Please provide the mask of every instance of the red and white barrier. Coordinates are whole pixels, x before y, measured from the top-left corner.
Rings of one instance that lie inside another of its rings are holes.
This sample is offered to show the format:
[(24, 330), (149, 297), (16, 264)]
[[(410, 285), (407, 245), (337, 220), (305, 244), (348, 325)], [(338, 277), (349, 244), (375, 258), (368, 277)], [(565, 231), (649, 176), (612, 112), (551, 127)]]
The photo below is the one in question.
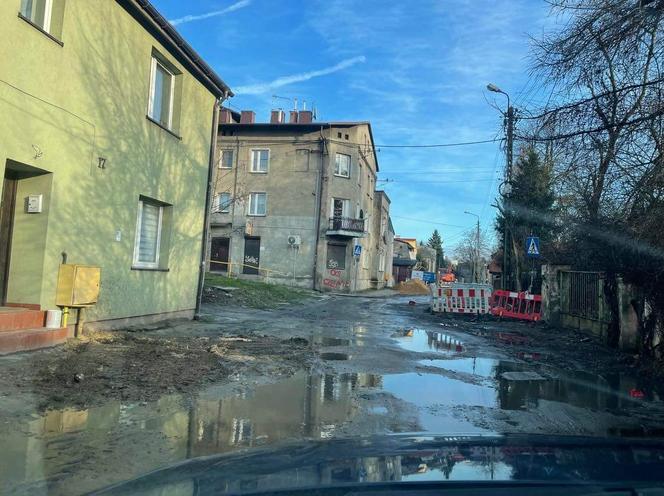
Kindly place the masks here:
[(491, 303), (491, 312), (493, 316), (514, 318), (522, 320), (537, 321), (541, 320), (542, 304), (542, 296), (531, 294), (527, 292), (514, 292), (503, 290), (497, 290), (493, 292)]
[(460, 283), (453, 283), (440, 286), (431, 285), (432, 297), (431, 308), (433, 312), (438, 313), (475, 314), (488, 314), (490, 311), (490, 301), (492, 293), (492, 287), (488, 284)]

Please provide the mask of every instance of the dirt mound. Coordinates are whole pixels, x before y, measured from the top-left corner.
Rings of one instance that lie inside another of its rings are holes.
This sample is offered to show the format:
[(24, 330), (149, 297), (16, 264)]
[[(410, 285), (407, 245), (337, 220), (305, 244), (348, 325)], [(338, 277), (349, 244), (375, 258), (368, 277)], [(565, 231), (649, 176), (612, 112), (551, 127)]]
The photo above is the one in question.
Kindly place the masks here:
[(400, 294), (405, 295), (427, 295), (431, 293), (427, 285), (422, 280), (418, 279), (412, 279), (398, 284), (395, 288)]

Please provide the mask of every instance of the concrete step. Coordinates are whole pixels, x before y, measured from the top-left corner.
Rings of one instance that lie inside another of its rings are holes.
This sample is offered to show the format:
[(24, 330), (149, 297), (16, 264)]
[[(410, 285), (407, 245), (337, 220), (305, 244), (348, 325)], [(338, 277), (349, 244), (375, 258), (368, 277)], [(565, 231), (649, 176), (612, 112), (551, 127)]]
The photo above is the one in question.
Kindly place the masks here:
[(0, 355), (51, 347), (64, 343), (70, 336), (69, 329), (65, 328), (55, 329), (50, 329), (43, 327), (33, 328), (0, 332)]
[(37, 328), (41, 327), (45, 325), (45, 312), (43, 311), (17, 307), (0, 307), (0, 332)]

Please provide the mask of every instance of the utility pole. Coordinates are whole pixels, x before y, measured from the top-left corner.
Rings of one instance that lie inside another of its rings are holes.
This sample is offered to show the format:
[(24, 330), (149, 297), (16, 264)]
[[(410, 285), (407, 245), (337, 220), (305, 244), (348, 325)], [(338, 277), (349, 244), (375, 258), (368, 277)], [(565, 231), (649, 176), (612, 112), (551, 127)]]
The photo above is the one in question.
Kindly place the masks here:
[(514, 137), (515, 109), (512, 107), (509, 95), (495, 85), (490, 83), (486, 86), (488, 90), (497, 93), (501, 93), (507, 97), (507, 112), (503, 114), (506, 131), (506, 159), (505, 178), (502, 186), (507, 186), (508, 190), (503, 187), (500, 192), (503, 199), (503, 217), (504, 221), (503, 228), (503, 261), (501, 281), (501, 289), (509, 289), (512, 284), (511, 257), (509, 253), (508, 247), (511, 247), (511, 235), (508, 224), (508, 216), (510, 212), (509, 201), (509, 196), (511, 188), (511, 179), (513, 160), (513, 145)]
[(477, 218), (476, 233), (476, 238), (475, 247), (473, 255), (473, 282), (480, 283), (480, 220), (480, 216), (474, 213), (468, 211), (464, 211), (465, 214), (472, 215)]
[(480, 222), (478, 217), (477, 223), (476, 240), (476, 271), (477, 275), (476, 280), (477, 283), (481, 283), (481, 272), (480, 249)]

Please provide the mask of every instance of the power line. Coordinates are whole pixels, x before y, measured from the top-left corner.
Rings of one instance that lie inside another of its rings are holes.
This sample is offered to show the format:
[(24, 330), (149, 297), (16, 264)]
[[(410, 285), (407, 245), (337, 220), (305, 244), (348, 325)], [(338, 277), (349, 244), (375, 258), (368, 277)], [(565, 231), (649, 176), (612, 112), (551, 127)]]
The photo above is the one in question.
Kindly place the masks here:
[(450, 143), (434, 144), (423, 144), (401, 145), (391, 145), (385, 144), (377, 145), (374, 147), (378, 149), (383, 148), (430, 148), (449, 147), (464, 146), (497, 142), (502, 140), (502, 138), (492, 138), (494, 139), (481, 140), (477, 141), (461, 142)]
[(580, 106), (618, 93), (664, 82), (664, 78), (660, 78), (655, 80), (629, 85), (602, 93), (595, 96), (586, 98), (569, 104), (563, 105), (553, 109), (548, 110), (534, 116), (520, 117), (520, 120), (538, 120), (551, 114), (565, 110), (572, 109)]
[(429, 224), (433, 224), (442, 226), (466, 229), (468, 226), (455, 225), (451, 224), (444, 223), (431, 221), (421, 219), (399, 216), (393, 215), (389, 215), (393, 218), (407, 220)]
[(541, 137), (535, 136), (528, 137), (524, 136), (515, 136), (515, 137), (526, 141), (545, 142), (555, 141), (565, 139), (582, 135), (611, 130), (612, 129), (624, 127), (630, 125), (637, 124), (654, 118), (664, 114), (664, 108), (645, 116), (607, 126), (600, 126), (595, 128), (575, 131), (554, 136)]

